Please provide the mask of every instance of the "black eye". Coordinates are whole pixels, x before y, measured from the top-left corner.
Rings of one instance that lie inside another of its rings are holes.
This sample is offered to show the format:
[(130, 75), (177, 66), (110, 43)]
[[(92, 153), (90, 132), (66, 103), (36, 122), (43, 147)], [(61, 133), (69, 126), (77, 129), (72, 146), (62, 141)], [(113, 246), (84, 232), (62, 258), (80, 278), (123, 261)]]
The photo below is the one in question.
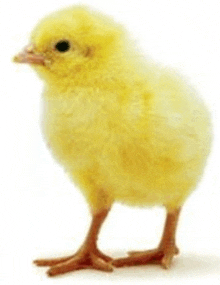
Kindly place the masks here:
[(69, 41), (65, 40), (61, 40), (63, 41), (59, 41), (55, 46), (55, 49), (59, 51), (60, 52), (65, 52), (69, 50), (70, 49), (70, 45)]

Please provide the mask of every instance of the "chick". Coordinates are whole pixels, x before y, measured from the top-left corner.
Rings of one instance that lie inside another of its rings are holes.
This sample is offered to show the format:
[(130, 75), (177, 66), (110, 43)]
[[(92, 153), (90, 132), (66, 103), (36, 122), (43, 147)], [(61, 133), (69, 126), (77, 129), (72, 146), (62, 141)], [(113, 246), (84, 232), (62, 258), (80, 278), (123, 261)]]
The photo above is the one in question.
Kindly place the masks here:
[[(77, 6), (56, 12), (42, 20), (32, 33), (30, 45), (13, 59), (17, 62), (30, 63), (45, 83), (44, 100), (43, 131), (54, 156), (62, 165), (82, 191), (90, 207), (92, 218), (92, 223), (85, 241), (77, 253), (71, 256), (53, 259), (36, 260), (35, 263), (40, 266), (50, 266), (48, 274), (52, 276), (79, 269), (90, 268), (106, 271), (112, 271), (114, 267), (129, 266), (156, 262), (168, 269), (174, 256), (178, 251), (175, 240), (177, 224), (182, 205), (195, 187), (202, 174), (211, 145), (211, 127), (209, 114), (203, 102), (197, 96), (194, 90), (179, 76), (174, 72), (143, 60), (124, 29), (110, 18), (83, 6)], [(120, 202), (133, 206), (152, 206), (157, 205), (165, 207), (167, 214), (164, 230), (161, 241), (156, 249), (143, 252), (131, 252), (130, 256), (114, 260), (104, 254), (98, 249), (97, 240), (100, 229), (114, 202)]]

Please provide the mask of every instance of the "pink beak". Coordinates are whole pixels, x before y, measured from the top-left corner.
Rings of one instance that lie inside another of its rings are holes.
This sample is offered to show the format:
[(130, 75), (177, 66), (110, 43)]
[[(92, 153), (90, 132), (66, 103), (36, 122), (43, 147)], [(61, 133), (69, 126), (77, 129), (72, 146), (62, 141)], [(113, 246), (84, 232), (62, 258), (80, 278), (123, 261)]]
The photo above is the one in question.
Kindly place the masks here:
[(32, 45), (28, 45), (24, 50), (13, 58), (13, 61), (19, 63), (28, 63), (32, 64), (45, 65), (45, 61), (46, 59), (43, 55), (37, 54), (34, 51), (34, 46)]

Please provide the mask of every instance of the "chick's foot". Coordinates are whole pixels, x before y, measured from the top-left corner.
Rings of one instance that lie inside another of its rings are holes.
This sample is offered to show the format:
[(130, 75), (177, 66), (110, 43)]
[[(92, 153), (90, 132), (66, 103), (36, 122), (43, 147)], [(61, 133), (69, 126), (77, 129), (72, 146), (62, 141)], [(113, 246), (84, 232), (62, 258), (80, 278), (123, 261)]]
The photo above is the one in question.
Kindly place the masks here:
[(76, 270), (90, 268), (99, 270), (109, 272), (113, 271), (113, 267), (111, 263), (112, 259), (104, 254), (98, 250), (97, 241), (98, 234), (102, 224), (104, 221), (110, 209), (108, 208), (93, 214), (92, 221), (90, 228), (85, 241), (81, 247), (76, 254), (66, 257), (51, 259), (42, 259), (34, 261), (35, 264), (39, 266), (49, 266), (51, 267), (47, 272), (49, 276), (53, 276)]
[(86, 269), (86, 268), (99, 270), (109, 272), (113, 271), (113, 268), (111, 264), (112, 259), (109, 257), (105, 255), (97, 249), (93, 249), (91, 250), (81, 250), (75, 254), (76, 255), (61, 258), (51, 259), (42, 259), (34, 261), (35, 264), (39, 266), (51, 266), (51, 267), (47, 272), (48, 276), (53, 276), (81, 269)]
[(116, 267), (134, 266), (139, 265), (154, 264), (158, 264), (162, 265), (163, 268), (168, 269), (170, 266), (173, 258), (175, 254), (178, 254), (179, 252), (178, 248), (176, 246), (172, 246), (174, 247), (160, 248), (160, 247), (156, 249), (140, 252), (128, 252), (129, 256), (130, 257), (117, 259), (112, 262), (112, 264)]

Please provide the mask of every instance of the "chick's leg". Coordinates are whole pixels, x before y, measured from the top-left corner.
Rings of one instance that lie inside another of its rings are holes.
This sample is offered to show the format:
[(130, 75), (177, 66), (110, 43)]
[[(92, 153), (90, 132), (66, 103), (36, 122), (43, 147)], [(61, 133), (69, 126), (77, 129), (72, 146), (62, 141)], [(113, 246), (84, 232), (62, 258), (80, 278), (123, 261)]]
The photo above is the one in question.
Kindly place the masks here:
[(141, 265), (153, 263), (157, 263), (161, 264), (164, 268), (168, 269), (175, 254), (180, 253), (175, 243), (175, 236), (178, 219), (180, 211), (180, 208), (176, 209), (167, 213), (166, 221), (161, 241), (158, 248), (151, 250), (140, 252), (130, 252), (129, 254), (130, 256), (126, 258), (121, 258), (113, 261), (113, 265), (116, 267), (132, 266), (137, 265)]
[(100, 228), (104, 221), (110, 209), (106, 209), (99, 212), (100, 213), (93, 214), (92, 222), (87, 236), (85, 242), (75, 255), (70, 256), (61, 258), (36, 260), (34, 263), (39, 266), (52, 266), (47, 273), (50, 276), (61, 274), (71, 271), (79, 270), (80, 269), (91, 268), (95, 269), (109, 272), (113, 270), (111, 263), (112, 259), (104, 254), (98, 250), (97, 245), (97, 240)]

